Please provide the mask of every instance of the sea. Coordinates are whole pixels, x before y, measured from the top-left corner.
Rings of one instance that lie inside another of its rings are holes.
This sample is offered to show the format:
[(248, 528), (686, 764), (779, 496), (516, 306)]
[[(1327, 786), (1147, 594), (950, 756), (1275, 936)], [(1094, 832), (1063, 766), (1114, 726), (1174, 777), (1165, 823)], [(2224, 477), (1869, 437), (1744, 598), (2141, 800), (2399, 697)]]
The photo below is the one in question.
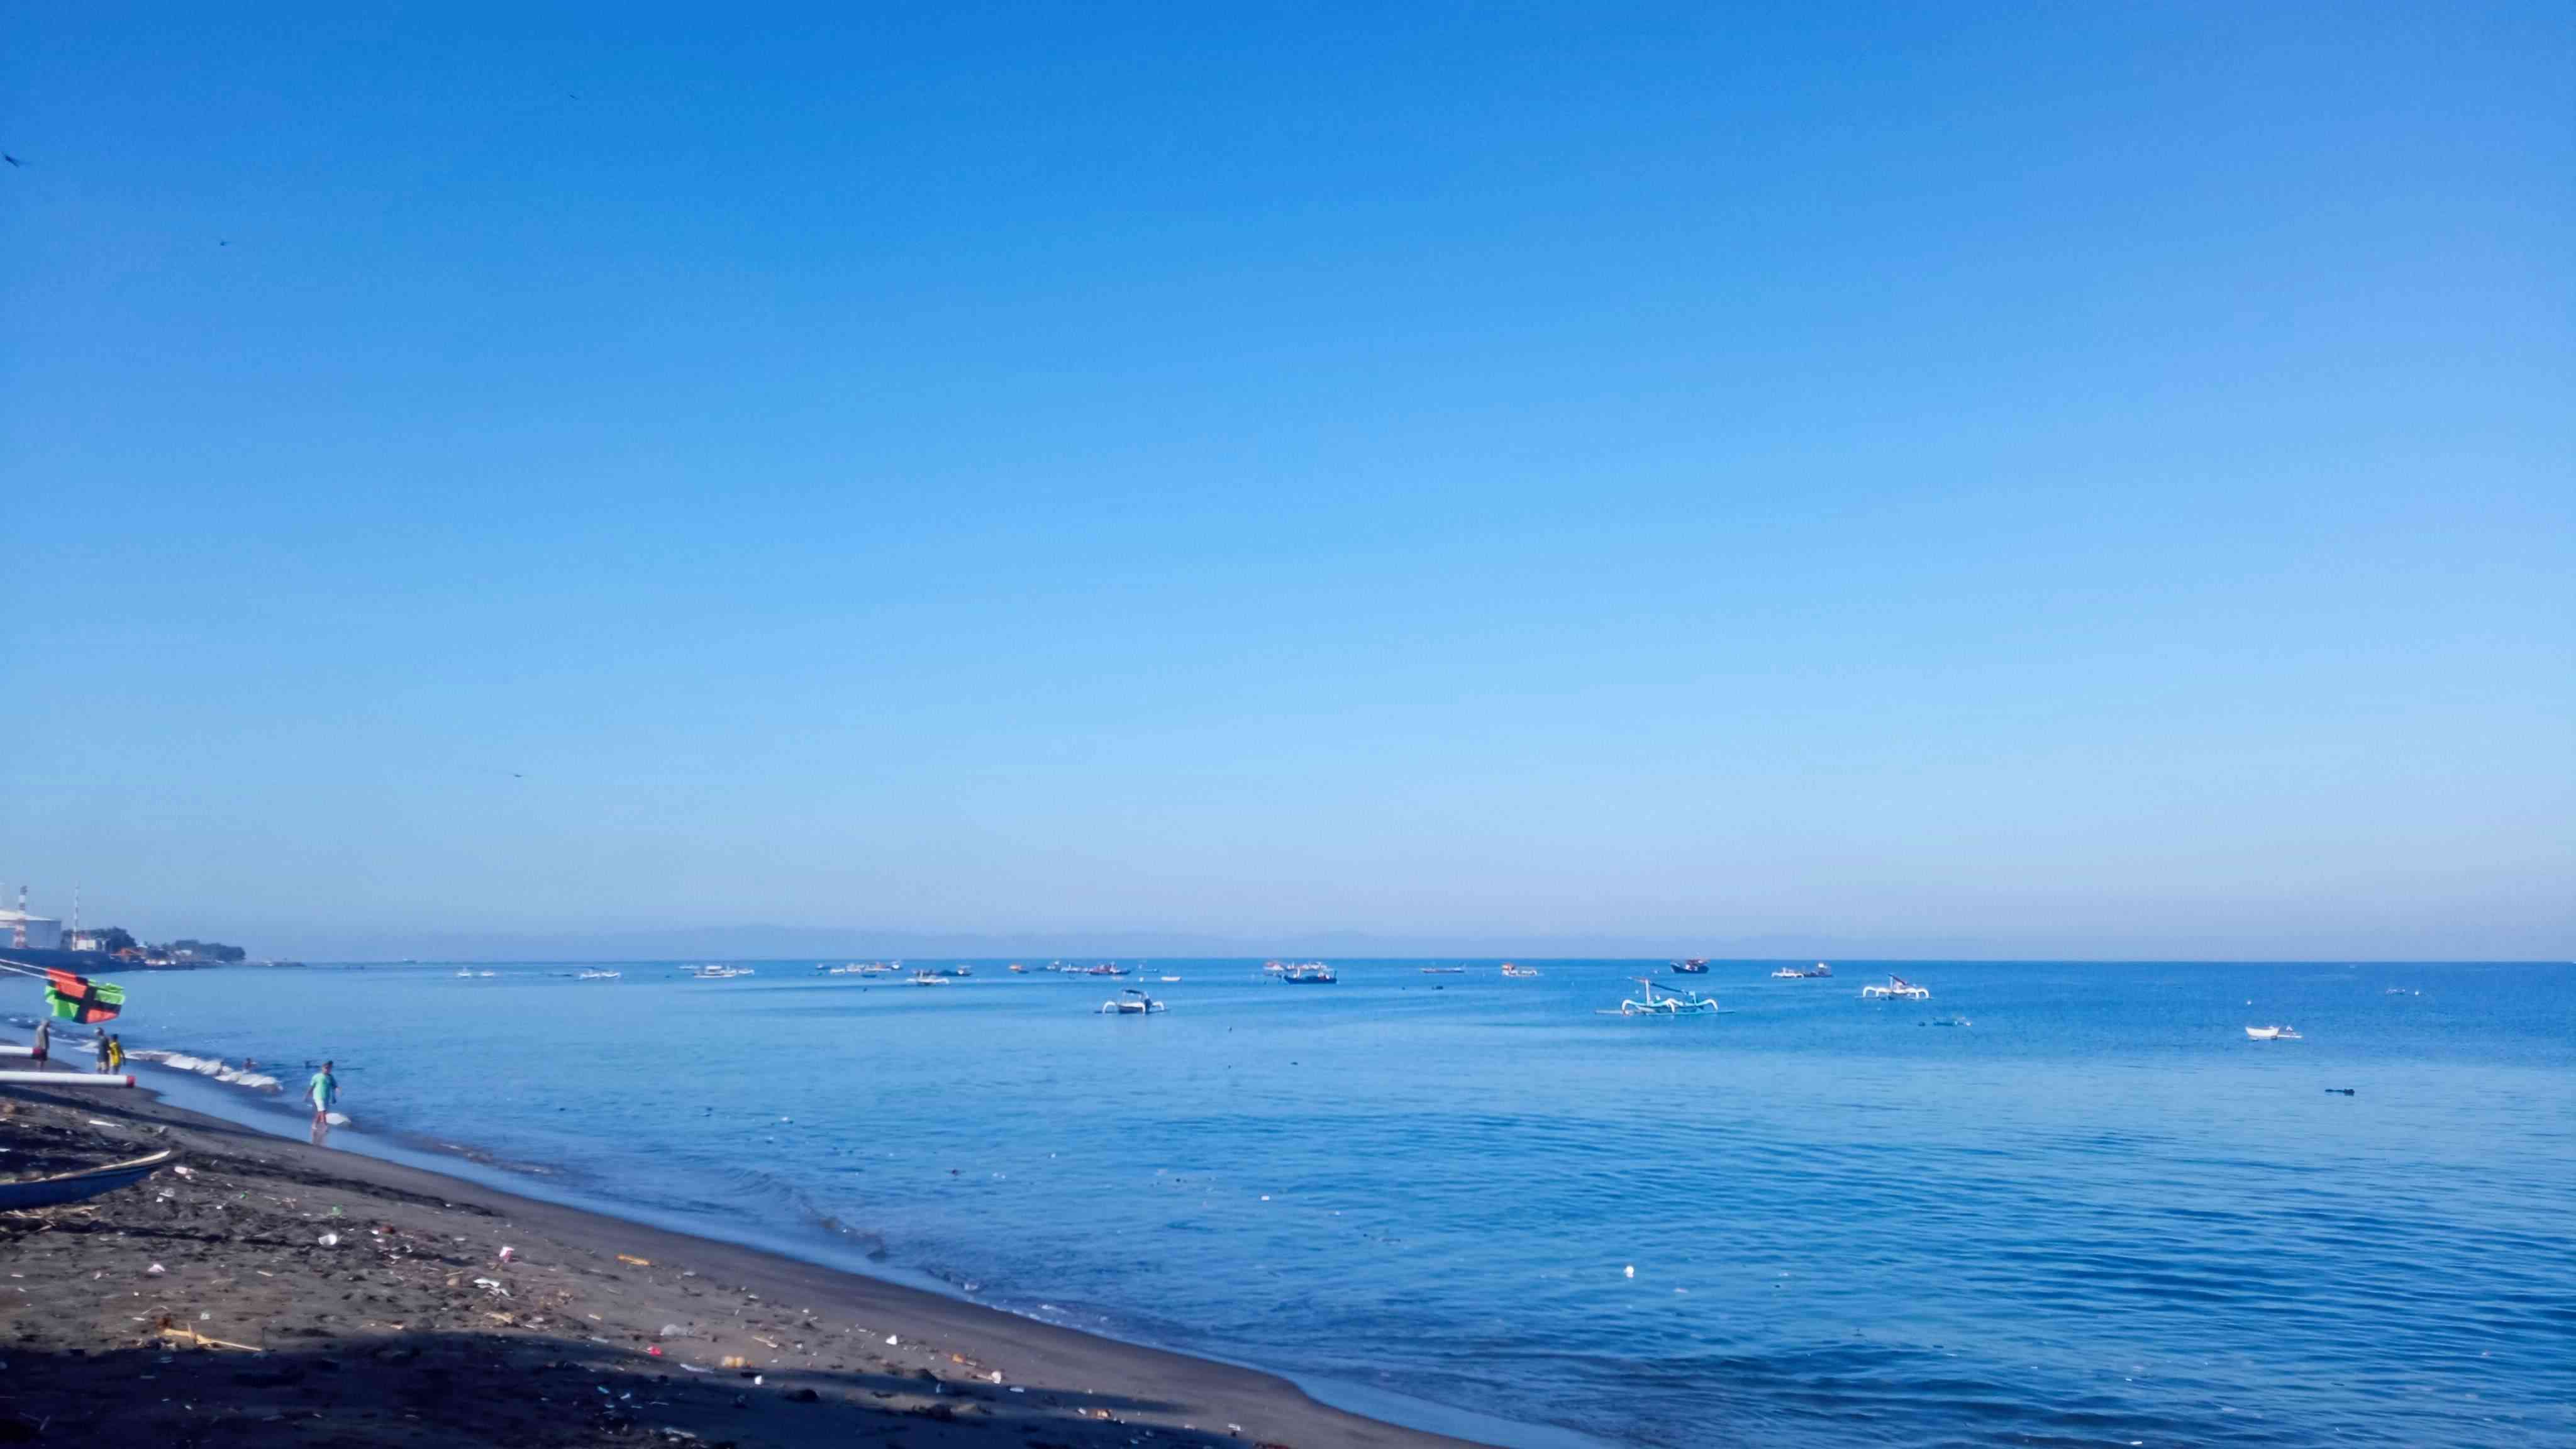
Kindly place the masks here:
[[(1073, 1327), (1275, 1370), (1339, 1406), (1520, 1449), (1584, 1446), (2460, 1446), (2576, 1444), (2576, 964), (1836, 963), (1830, 979), (1774, 980), (1772, 962), (1718, 962), (1688, 978), (1655, 961), (1538, 961), (1538, 979), (1505, 979), (1495, 961), (1338, 961), (1335, 985), (1284, 985), (1250, 960), (1125, 961), (1126, 978), (1062, 975), (1032, 959), (930, 989), (768, 960), (736, 980), (695, 980), (674, 963), (623, 963), (613, 982), (547, 964), (249, 968), (127, 977), (126, 1045), (258, 1061), (296, 1084), (326, 1054), (341, 1063), (344, 1148), (418, 1160), (523, 1191), (900, 1280)], [(184, 1104), (301, 1136), (292, 1101), (149, 1065), (143, 1077)], [(1714, 995), (1720, 1013), (1653, 1019), (1615, 1014), (1641, 977)], [(1095, 1008), (1130, 985), (1169, 1003), (1163, 1014), (1103, 1017)], [(1891, 969), (1930, 989), (1928, 1001), (1862, 999)], [(2250, 1041), (2245, 1028), (2283, 1023), (2298, 1039)]]

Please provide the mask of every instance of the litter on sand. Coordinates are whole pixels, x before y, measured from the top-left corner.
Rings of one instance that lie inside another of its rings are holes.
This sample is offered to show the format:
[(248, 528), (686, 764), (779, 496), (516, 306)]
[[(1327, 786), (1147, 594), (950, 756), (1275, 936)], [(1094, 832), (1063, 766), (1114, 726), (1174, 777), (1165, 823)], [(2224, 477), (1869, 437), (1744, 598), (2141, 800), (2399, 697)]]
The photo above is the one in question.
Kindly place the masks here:
[(318, 1246), (329, 1247), (337, 1246), (340, 1240), (339, 1235), (333, 1232), (327, 1232), (320, 1235), (317, 1239)]
[(625, 1254), (619, 1254), (615, 1256), (619, 1262), (634, 1266), (647, 1267), (653, 1266), (649, 1259)]

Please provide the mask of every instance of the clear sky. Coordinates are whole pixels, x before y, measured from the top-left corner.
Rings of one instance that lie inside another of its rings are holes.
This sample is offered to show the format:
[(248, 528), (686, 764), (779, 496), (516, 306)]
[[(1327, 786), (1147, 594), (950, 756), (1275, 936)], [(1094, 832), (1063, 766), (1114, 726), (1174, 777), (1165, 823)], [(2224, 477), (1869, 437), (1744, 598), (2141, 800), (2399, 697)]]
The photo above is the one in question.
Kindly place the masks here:
[(2576, 956), (2576, 12), (2565, 6), (1500, 7), (1397, 7), (717, 8), (31, 7), (13, 13), (1, 67), (0, 414), (0, 876), (52, 910), (276, 949), (413, 932), (764, 924), (958, 930), (1964, 940), (1999, 953)]

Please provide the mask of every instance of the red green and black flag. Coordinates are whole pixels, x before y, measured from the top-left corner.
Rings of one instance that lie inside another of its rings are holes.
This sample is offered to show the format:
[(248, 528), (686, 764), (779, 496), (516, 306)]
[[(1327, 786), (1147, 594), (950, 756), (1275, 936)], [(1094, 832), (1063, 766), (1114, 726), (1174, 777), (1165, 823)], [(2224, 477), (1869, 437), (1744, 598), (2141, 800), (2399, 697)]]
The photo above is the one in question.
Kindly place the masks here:
[(110, 983), (94, 983), (76, 974), (62, 970), (48, 970), (46, 1001), (52, 1016), (60, 1020), (82, 1023), (104, 1022), (118, 1016), (125, 1001), (124, 987)]

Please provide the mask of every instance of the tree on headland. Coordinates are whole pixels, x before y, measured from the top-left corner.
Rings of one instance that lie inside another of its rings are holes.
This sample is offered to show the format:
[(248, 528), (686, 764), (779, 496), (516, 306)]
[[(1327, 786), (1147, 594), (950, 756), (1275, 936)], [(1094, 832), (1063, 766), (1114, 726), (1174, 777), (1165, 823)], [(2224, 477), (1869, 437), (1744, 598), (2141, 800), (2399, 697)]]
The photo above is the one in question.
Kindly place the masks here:
[(95, 937), (98, 949), (109, 953), (136, 948), (138, 942), (125, 928), (112, 926), (99, 931), (84, 933)]
[(203, 942), (192, 939), (182, 939), (169, 943), (161, 952), (173, 958), (188, 958), (234, 963), (242, 962), (246, 956), (245, 948), (214, 942)]

